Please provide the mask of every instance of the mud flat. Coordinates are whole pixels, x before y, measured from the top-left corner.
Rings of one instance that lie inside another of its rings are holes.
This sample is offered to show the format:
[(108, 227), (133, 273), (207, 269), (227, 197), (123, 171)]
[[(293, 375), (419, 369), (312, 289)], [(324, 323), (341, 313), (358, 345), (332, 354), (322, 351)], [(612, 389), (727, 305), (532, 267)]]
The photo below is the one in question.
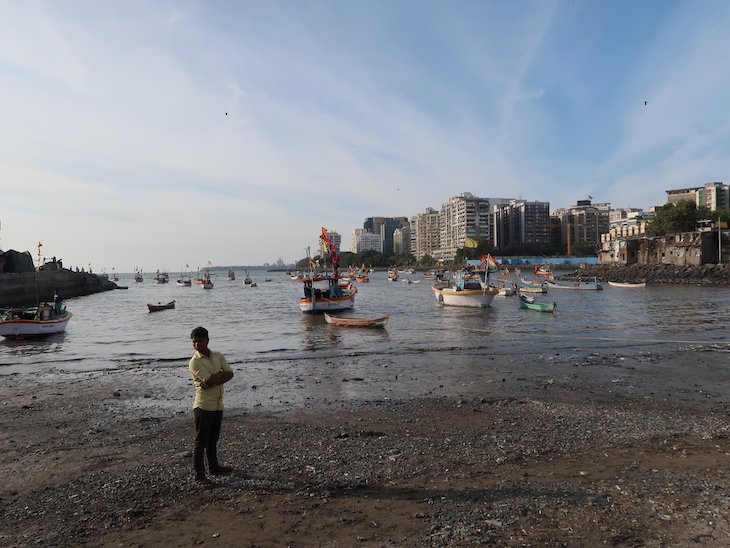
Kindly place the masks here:
[[(720, 348), (698, 348), (658, 355), (546, 357), (539, 374), (521, 359), (492, 367), (486, 375), (460, 384), (440, 385), (395, 398), (386, 385), (369, 386), (366, 379), (342, 379), (352, 387), (348, 397), (315, 399), (295, 405), (244, 406), (234, 393), (252, 389), (241, 370), (231, 382), (220, 453), (235, 469), (233, 475), (215, 479), (216, 488), (201, 492), (192, 481), (190, 387), (181, 372), (134, 370), (72, 374), (0, 375), (2, 410), (0, 545), (7, 546), (357, 546), (462, 546), (478, 544), (509, 546), (673, 546), (730, 544), (730, 419), (728, 354)], [(307, 378), (291, 378), (292, 386), (318, 382)], [(391, 379), (408, 394), (408, 378)], [(672, 374), (657, 376), (658, 366)]]

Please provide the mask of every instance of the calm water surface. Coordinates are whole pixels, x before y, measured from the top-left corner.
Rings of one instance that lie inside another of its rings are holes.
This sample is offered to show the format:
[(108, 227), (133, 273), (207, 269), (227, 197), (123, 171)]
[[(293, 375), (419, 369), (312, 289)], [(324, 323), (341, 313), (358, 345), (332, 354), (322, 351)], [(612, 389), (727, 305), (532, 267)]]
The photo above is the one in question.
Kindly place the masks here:
[[(680, 347), (711, 344), (730, 345), (724, 316), (730, 307), (730, 289), (677, 286), (654, 286), (636, 290), (607, 287), (602, 291), (553, 290), (543, 297), (559, 304), (555, 315), (520, 310), (517, 297), (498, 297), (490, 309), (449, 308), (437, 305), (428, 282), (419, 273), (410, 277), (420, 281), (419, 285), (387, 281), (385, 272), (376, 272), (369, 283), (359, 284), (354, 315), (391, 315), (390, 322), (385, 330), (347, 329), (327, 325), (322, 316), (303, 315), (297, 306), (302, 284), (290, 280), (284, 273), (251, 270), (257, 288), (242, 285), (243, 272), (237, 272), (237, 281), (227, 281), (223, 275), (215, 278), (215, 288), (207, 291), (197, 286), (179, 287), (173, 282), (159, 286), (151, 278), (136, 284), (130, 275), (123, 275), (118, 283), (130, 288), (65, 301), (74, 316), (65, 332), (42, 341), (24, 342), (0, 341), (0, 374), (34, 370), (85, 371), (185, 364), (192, 352), (188, 336), (192, 328), (201, 324), (211, 332), (211, 346), (225, 353), (232, 363), (281, 364), (350, 356), (379, 358), (407, 354), (441, 355), (448, 359), (456, 353), (484, 354), (497, 357), (515, 354), (545, 354), (574, 348), (601, 353), (660, 351)], [(175, 299), (177, 309), (148, 314), (146, 303), (166, 302)]]

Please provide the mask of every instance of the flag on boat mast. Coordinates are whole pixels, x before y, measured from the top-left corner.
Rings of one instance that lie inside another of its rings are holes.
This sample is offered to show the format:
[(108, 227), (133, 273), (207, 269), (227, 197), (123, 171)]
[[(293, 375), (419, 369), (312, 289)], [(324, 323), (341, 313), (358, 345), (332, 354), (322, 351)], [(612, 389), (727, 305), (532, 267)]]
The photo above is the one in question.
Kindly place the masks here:
[(474, 249), (478, 248), (478, 241), (469, 237), (466, 237), (464, 241), (464, 248), (470, 248)]

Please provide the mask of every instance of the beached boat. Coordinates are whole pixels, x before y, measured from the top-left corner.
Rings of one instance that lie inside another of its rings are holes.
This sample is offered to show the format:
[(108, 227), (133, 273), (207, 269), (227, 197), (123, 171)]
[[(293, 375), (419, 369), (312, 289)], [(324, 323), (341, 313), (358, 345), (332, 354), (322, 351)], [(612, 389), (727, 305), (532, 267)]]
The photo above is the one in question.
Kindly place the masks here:
[(340, 316), (335, 316), (325, 313), (324, 316), (327, 323), (338, 326), (355, 327), (378, 327), (380, 328), (385, 327), (389, 319), (388, 315), (369, 318)]
[(547, 286), (552, 289), (579, 290), (602, 290), (603, 288), (602, 283), (595, 279), (592, 281), (585, 281), (577, 280), (572, 282), (570, 281), (547, 281)]
[(56, 311), (46, 304), (36, 307), (16, 308), (4, 309), (0, 311), (0, 336), (10, 339), (16, 339), (39, 338), (65, 331), (67, 324), (73, 315), (64, 308)]
[(163, 310), (171, 309), (175, 309), (175, 299), (165, 304), (159, 302), (156, 304), (147, 304), (149, 312), (155, 312)]
[(624, 288), (642, 288), (646, 287), (646, 282), (642, 282), (632, 283), (626, 282), (608, 281), (608, 285), (613, 287)]
[(299, 299), (300, 310), (305, 313), (328, 312), (353, 308), (357, 288), (348, 283), (341, 283), (339, 275), (339, 256), (332, 241), (328, 235), (326, 229), (322, 227), (320, 238), (323, 247), (329, 255), (333, 267), (332, 275), (318, 275), (313, 272), (299, 280), (303, 283), (304, 296)]
[(554, 313), (557, 306), (555, 302), (550, 303), (546, 302), (540, 302), (536, 301), (533, 297), (526, 295), (520, 294), (520, 307), (523, 308), (535, 311), (544, 312)]
[(462, 270), (454, 273), (452, 282), (447, 287), (432, 285), (432, 290), (438, 303), (448, 306), (475, 307), (489, 307), (499, 291), (489, 285), (489, 269), (481, 268), (477, 270)]

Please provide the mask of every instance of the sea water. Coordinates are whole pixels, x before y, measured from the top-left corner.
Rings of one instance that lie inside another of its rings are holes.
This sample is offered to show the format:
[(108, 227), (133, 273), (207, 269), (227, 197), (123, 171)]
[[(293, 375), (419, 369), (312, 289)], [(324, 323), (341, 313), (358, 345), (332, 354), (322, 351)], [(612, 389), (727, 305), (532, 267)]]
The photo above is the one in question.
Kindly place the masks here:
[[(606, 284), (603, 291), (553, 290), (537, 298), (558, 303), (556, 315), (520, 309), (517, 297), (496, 297), (491, 307), (483, 309), (444, 307), (436, 302), (428, 280), (417, 273), (408, 277), (421, 283), (388, 282), (384, 271), (372, 273), (369, 283), (356, 284), (358, 289), (353, 316), (391, 315), (386, 329), (355, 329), (328, 325), (321, 315), (301, 314), (298, 304), (303, 284), (291, 280), (284, 272), (249, 271), (258, 287), (244, 286), (242, 271), (233, 282), (219, 275), (212, 290), (203, 290), (200, 286), (180, 287), (173, 282), (160, 285), (149, 279), (135, 284), (131, 275), (121, 277), (118, 284), (130, 288), (66, 300), (65, 304), (73, 316), (65, 332), (39, 341), (0, 341), (0, 373), (52, 368), (77, 371), (149, 366), (186, 362), (192, 352), (189, 333), (198, 324), (209, 329), (212, 347), (220, 350), (236, 363), (300, 360), (322, 360), (344, 356), (397, 356), (405, 354), (434, 354), (474, 353), (499, 357), (514, 354), (542, 354), (578, 348), (598, 353), (656, 351), (695, 345), (729, 345), (725, 314), (730, 307), (730, 288), (660, 285), (637, 289), (612, 288)], [(147, 303), (165, 303), (175, 299), (176, 308), (149, 314)]]

